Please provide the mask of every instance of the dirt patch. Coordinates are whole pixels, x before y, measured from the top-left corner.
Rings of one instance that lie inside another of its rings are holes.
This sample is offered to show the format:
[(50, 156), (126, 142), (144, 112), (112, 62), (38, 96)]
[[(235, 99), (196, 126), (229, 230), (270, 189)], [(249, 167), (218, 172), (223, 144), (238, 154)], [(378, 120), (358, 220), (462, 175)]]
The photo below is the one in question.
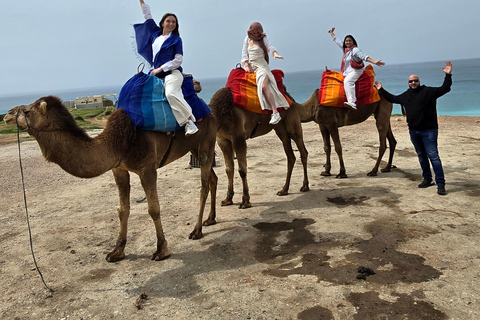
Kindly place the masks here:
[[(163, 226), (173, 255), (169, 259), (158, 262), (149, 259), (156, 247), (155, 232), (138, 178), (132, 174), (132, 196), (126, 259), (117, 263), (107, 263), (104, 256), (114, 247), (118, 229), (116, 188), (111, 172), (92, 179), (80, 179), (70, 176), (54, 164), (45, 162), (35, 141), (23, 141), (20, 146), (33, 245), (39, 267), (52, 293), (45, 290), (33, 263), (29, 245), (16, 136), (0, 136), (1, 227), (0, 283), (4, 291), (0, 301), (0, 318), (5, 319), (388, 319), (480, 319), (480, 256), (477, 249), (480, 238), (477, 204), (480, 193), (480, 178), (478, 142), (480, 119), (467, 117), (440, 117), (439, 147), (447, 181), (448, 196), (437, 196), (435, 187), (418, 190), (417, 185), (421, 180), (420, 170), (403, 118), (392, 118), (393, 132), (398, 142), (392, 172), (366, 177), (375, 162), (379, 144), (373, 118), (358, 125), (340, 130), (348, 179), (334, 179), (339, 169), (336, 155), (332, 157), (332, 177), (322, 177), (324, 155), (320, 132), (315, 124), (303, 124), (306, 146), (309, 152), (308, 166), (311, 192), (299, 193), (303, 176), (300, 161), (296, 162), (289, 195), (280, 197), (275, 194), (285, 184), (286, 160), (281, 143), (274, 133), (248, 141), (248, 179), (253, 207), (245, 210), (237, 209), (241, 198), (241, 181), (236, 173), (234, 206), (220, 207), (228, 187), (221, 153), (217, 147), (217, 173), (219, 181), (216, 225), (203, 228), (204, 238), (196, 241), (187, 239), (196, 220), (200, 182), (200, 169), (187, 169), (189, 155), (157, 172)], [(361, 266), (371, 269), (376, 273), (358, 278)]]

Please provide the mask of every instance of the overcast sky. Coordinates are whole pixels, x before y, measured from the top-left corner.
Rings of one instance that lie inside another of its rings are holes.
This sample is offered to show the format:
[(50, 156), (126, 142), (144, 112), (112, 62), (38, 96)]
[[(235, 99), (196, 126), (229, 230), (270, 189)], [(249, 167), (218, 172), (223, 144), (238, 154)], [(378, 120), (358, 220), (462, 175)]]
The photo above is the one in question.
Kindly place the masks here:
[[(271, 67), (283, 69), (286, 73), (305, 70), (338, 69), (342, 54), (327, 32), (329, 28), (336, 26), (336, 34), (342, 38), (347, 34), (353, 34), (361, 50), (376, 59), (381, 59), (388, 64), (480, 57), (478, 17), (480, 6), (479, 0), (378, 0), (356, 1), (337, 0), (331, 1), (307, 0), (246, 0), (242, 1), (220, 0), (173, 1), (149, 0), (153, 16), (157, 22), (166, 11), (177, 15), (184, 46), (184, 71), (199, 79), (226, 77), (240, 60), (242, 43), (251, 22), (258, 21), (262, 23), (265, 31), (284, 60), (271, 61)], [(139, 62), (131, 48), (132, 24), (144, 21), (138, 0), (21, 0), (17, 1), (3, 1), (0, 12), (1, 30), (0, 71), (0, 96), (31, 92), (117, 85), (125, 83), (135, 72)]]

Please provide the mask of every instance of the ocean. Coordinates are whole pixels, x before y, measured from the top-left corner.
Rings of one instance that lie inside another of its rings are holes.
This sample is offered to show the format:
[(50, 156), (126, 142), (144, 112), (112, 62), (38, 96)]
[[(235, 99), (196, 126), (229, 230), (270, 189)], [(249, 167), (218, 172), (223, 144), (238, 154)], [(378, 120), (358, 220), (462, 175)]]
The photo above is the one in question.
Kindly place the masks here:
[[(475, 59), (453, 60), (453, 83), (451, 91), (437, 100), (438, 115), (459, 116), (480, 116), (480, 57)], [(433, 61), (375, 67), (376, 77), (381, 82), (386, 90), (393, 94), (399, 94), (408, 89), (407, 79), (410, 74), (418, 75), (422, 84), (429, 86), (439, 86), (443, 83), (444, 73), (441, 67), (444, 66), (444, 61)], [(91, 88), (82, 88), (74, 90), (54, 91), (46, 93), (30, 93), (12, 96), (0, 96), (0, 114), (4, 114), (14, 106), (31, 103), (43, 95), (56, 95), (65, 101), (71, 101), (78, 97), (108, 94), (116, 94), (120, 91), (121, 85)], [(315, 89), (319, 88), (323, 69), (299, 72), (286, 72), (284, 80), (287, 90), (297, 102), (304, 102), (309, 98)], [(198, 95), (208, 103), (214, 93), (225, 85), (228, 74), (223, 78), (200, 79), (203, 91)], [(401, 114), (400, 106), (395, 104), (392, 114)], [(334, 70), (338, 70), (338, 66), (328, 66)]]

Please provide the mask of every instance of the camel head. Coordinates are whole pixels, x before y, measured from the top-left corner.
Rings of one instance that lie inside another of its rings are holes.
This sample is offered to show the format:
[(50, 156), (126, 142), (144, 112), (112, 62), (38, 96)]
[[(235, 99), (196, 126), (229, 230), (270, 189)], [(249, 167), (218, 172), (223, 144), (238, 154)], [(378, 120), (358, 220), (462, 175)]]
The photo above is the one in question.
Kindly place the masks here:
[(21, 105), (11, 109), (5, 116), (4, 119), (5, 123), (10, 124), (16, 124), (20, 127), (28, 130), (29, 134), (31, 134), (35, 131), (71, 130), (73, 128), (78, 128), (75, 121), (66, 107), (64, 106), (59, 98), (54, 96), (45, 96), (28, 105)]

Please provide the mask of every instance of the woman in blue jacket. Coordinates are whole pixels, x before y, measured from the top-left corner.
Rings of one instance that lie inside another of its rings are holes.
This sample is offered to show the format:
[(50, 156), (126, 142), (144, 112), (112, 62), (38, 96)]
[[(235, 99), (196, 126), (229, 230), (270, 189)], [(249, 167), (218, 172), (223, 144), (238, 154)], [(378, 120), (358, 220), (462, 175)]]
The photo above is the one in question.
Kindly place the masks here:
[(181, 64), (183, 61), (183, 51), (182, 40), (179, 35), (179, 27), (177, 17), (172, 13), (166, 13), (157, 26), (152, 17), (149, 5), (142, 0), (140, 0), (140, 3), (144, 17), (146, 21), (142, 24), (138, 24), (134, 25), (138, 53), (144, 57), (154, 68), (150, 74), (164, 79), (165, 94), (176, 120), (180, 126), (185, 126), (185, 134), (190, 135), (195, 133), (199, 130), (194, 123), (196, 120), (189, 105), (184, 98), (181, 87), (183, 82), (183, 77)]

